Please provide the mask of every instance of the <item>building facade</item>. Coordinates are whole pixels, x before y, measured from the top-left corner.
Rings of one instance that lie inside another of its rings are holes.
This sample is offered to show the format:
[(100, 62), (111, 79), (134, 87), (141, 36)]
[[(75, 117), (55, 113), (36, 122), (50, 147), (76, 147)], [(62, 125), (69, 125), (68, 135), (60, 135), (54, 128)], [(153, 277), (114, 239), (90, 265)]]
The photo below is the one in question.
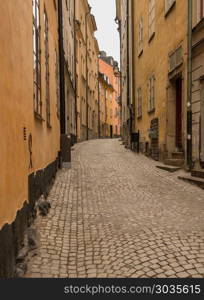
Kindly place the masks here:
[(75, 0), (58, 0), (59, 6), (59, 18), (60, 22), (59, 26), (60, 34), (60, 59), (61, 89), (61, 98), (62, 104), (61, 108), (62, 134), (69, 135), (71, 140), (71, 145), (74, 145), (76, 142), (76, 135), (77, 137), (76, 128), (76, 79), (76, 71), (75, 60), (76, 62), (75, 53)]
[(100, 133), (102, 138), (107, 137), (111, 138), (120, 136), (121, 123), (120, 116), (120, 103), (119, 105), (120, 97), (120, 78), (118, 64), (113, 58), (114, 57), (107, 56), (105, 52), (101, 50), (99, 61), (99, 85), (100, 119)]
[(189, 13), (189, 17), (192, 18), (192, 67), (191, 65), (192, 77), (191, 103), (192, 119), (192, 169), (198, 171), (204, 168), (204, 0), (197, 0), (195, 1), (191, 1), (190, 6)]
[(116, 0), (116, 20), (118, 24), (118, 29), (120, 37), (120, 54), (121, 62), (120, 60), (121, 74), (121, 132), (122, 138), (124, 142), (127, 147), (131, 147), (132, 134), (134, 125), (134, 111), (133, 107), (134, 105), (133, 82), (133, 70), (134, 72), (133, 63), (133, 41), (134, 43), (133, 34), (134, 30), (133, 21), (133, 8), (135, 1), (133, 0), (125, 1), (127, 0)]
[(91, 13), (91, 9), (89, 5), (87, 0), (76, 0), (76, 20), (75, 24), (76, 30), (76, 47), (77, 77), (77, 133), (78, 141), (82, 141), (99, 137), (98, 136), (98, 125), (99, 121), (98, 116), (99, 109), (98, 94), (98, 60), (99, 50), (98, 43), (94, 35), (97, 28), (94, 16)]
[(58, 168), (58, 156), (60, 149), (60, 129), (58, 59), (58, 9), (56, 1), (44, 0), (23, 1), (16, 0), (14, 5), (13, 1), (0, 2), (0, 17), (2, 24), (0, 31), (0, 64), (4, 76), (0, 78), (1, 105), (0, 120), (1, 136), (3, 140), (0, 150), (1, 165), (0, 174), (1, 179), (0, 186), (0, 277), (14, 277), (15, 263), (16, 256), (22, 244), (24, 233), (26, 229), (32, 221), (35, 203), (41, 194), (47, 195), (48, 189)]
[[(187, 149), (187, 107), (188, 67), (188, 1), (165, 0), (131, 1), (116, 0), (117, 17), (116, 18), (119, 28), (121, 43), (121, 74), (122, 113), (123, 131), (125, 127), (124, 123), (130, 124), (128, 131), (130, 138), (130, 146), (145, 154), (150, 156), (156, 160), (164, 160), (166, 164), (184, 165)], [(123, 135), (128, 136), (127, 132)]]
[(134, 50), (135, 54), (134, 61), (135, 77), (134, 75), (135, 97), (135, 132), (139, 132), (139, 137), (140, 151), (148, 155), (157, 160), (165, 160), (166, 163), (183, 165), (186, 151), (187, 95), (187, 53), (188, 3), (184, 0), (178, 1), (172, 0), (160, 1), (151, 0), (147, 1), (135, 1), (134, 6), (134, 16), (135, 39)]

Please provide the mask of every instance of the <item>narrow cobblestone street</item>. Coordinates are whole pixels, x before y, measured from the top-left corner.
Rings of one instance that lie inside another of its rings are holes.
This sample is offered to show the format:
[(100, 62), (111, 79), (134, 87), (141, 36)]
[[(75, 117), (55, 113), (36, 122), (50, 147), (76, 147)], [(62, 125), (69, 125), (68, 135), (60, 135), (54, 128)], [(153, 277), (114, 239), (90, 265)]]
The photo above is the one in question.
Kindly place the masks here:
[(40, 237), (40, 241), (36, 256), (29, 262), (26, 277), (67, 277), (71, 278), (104, 277), (112, 278), (121, 277), (204, 277), (204, 191), (177, 179), (179, 173), (169, 173), (156, 168), (157, 163), (141, 155), (136, 154), (124, 148), (119, 140), (94, 140), (75, 145), (72, 155), (72, 169), (59, 171), (56, 181), (52, 189), (48, 200), (51, 202), (51, 209), (48, 217), (37, 217), (36, 224)]

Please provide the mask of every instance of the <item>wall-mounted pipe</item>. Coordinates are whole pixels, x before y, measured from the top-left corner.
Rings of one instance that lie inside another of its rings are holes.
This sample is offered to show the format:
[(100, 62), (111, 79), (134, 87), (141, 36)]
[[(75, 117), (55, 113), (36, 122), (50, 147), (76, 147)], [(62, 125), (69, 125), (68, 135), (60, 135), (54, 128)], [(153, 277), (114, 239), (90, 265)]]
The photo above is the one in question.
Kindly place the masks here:
[(187, 164), (190, 171), (192, 168), (192, 0), (188, 0), (188, 76), (187, 83), (188, 87), (187, 108)]

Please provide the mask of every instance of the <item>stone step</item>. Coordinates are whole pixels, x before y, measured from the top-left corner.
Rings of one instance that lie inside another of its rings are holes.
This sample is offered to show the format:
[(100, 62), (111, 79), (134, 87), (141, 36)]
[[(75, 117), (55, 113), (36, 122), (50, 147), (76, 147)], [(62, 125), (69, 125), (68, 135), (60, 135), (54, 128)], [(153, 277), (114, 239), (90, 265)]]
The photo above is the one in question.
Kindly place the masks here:
[(195, 170), (197, 169), (193, 170), (192, 169), (191, 174), (192, 176), (198, 178), (204, 178), (204, 170)]
[(184, 153), (182, 152), (173, 152), (172, 154), (172, 158), (175, 159), (184, 159)]
[(176, 167), (168, 165), (157, 165), (159, 166), (155, 166), (158, 168), (164, 170), (168, 172), (171, 172), (172, 173), (180, 170), (181, 168), (180, 167)]
[(178, 179), (188, 182), (191, 184), (195, 185), (203, 189), (204, 189), (204, 180), (203, 178), (199, 178), (195, 177), (188, 175), (190, 176), (178, 176)]
[(165, 165), (173, 166), (178, 167), (182, 167), (184, 165), (185, 161), (184, 159), (165, 159), (164, 162)]

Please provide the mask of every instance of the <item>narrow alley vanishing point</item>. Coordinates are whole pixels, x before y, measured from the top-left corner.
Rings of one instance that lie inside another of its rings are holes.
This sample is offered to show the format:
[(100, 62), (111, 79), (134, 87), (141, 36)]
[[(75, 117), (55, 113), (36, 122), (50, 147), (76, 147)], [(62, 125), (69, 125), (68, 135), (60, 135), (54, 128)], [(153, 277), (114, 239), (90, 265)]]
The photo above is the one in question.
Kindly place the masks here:
[(204, 277), (204, 207), (203, 196), (200, 189), (177, 179), (178, 174), (165, 172), (156, 168), (156, 163), (148, 158), (134, 153), (124, 148), (119, 140), (95, 140), (75, 145), (73, 155), (72, 170), (63, 169), (58, 173), (56, 181), (51, 191), (49, 198), (52, 207), (50, 213), (47, 217), (38, 217), (35, 224), (40, 234), (40, 242), (37, 252), (28, 265), (28, 271), (25, 277), (80, 277), (84, 278), (91, 277), (195, 277)]

